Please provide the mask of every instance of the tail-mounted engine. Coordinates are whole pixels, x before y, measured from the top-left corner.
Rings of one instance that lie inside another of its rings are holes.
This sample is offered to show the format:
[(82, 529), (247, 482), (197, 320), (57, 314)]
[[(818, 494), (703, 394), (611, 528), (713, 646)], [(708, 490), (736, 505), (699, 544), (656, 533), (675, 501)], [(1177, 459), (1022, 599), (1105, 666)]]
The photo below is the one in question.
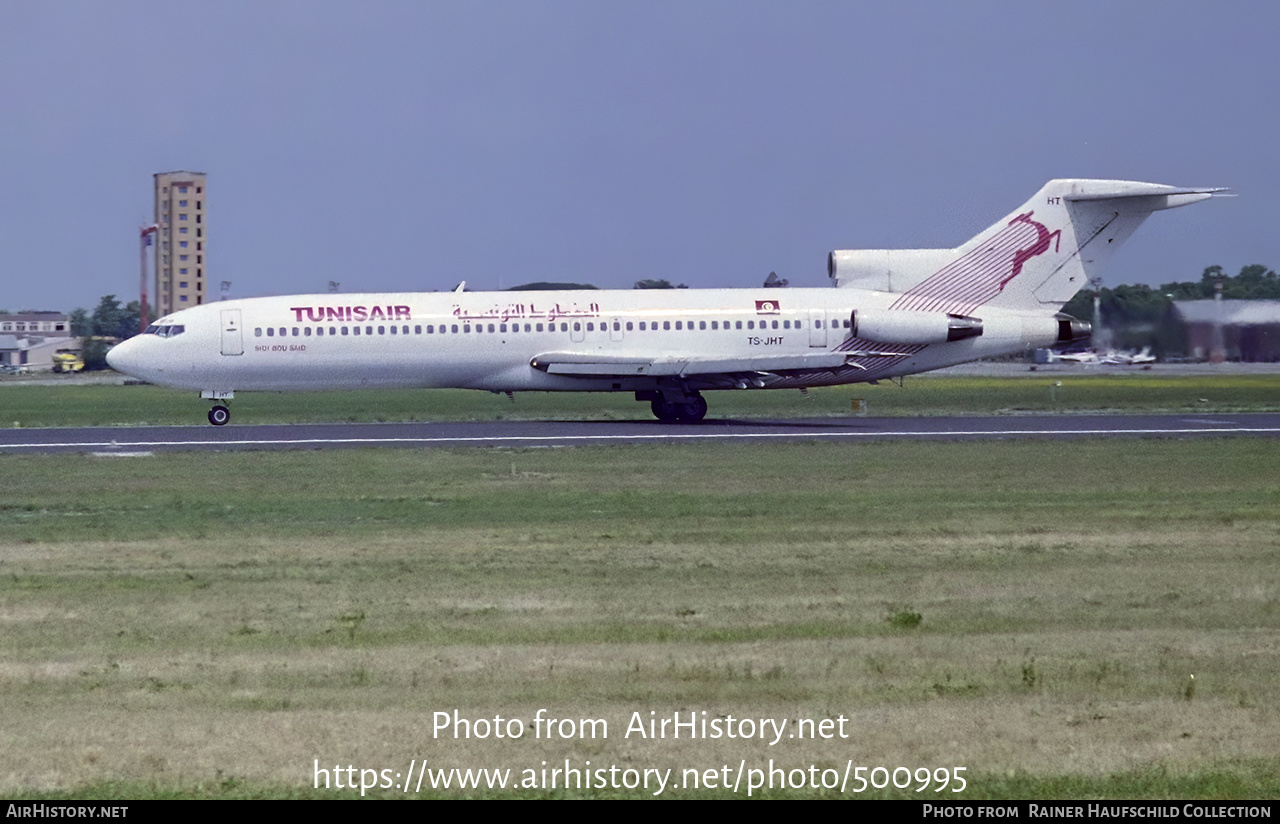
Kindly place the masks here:
[(1058, 331), (1056, 343), (1062, 344), (1086, 340), (1091, 337), (1091, 324), (1073, 317), (1064, 313), (1059, 313), (1054, 317), (1058, 324)]
[(980, 336), (984, 333), (982, 319), (968, 316), (935, 312), (923, 312), (900, 310), (857, 310), (852, 313), (852, 336), (861, 339), (894, 344), (927, 344), (952, 342)]

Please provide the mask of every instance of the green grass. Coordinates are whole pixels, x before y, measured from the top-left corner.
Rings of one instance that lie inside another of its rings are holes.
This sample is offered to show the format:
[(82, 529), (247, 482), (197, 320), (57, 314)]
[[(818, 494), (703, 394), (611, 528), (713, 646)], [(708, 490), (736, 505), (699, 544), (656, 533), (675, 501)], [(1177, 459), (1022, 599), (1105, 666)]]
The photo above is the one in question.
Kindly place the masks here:
[[(1267, 439), (1050, 442), (719, 445), (546, 449), (177, 454), (111, 460), (82, 456), (0, 456), (0, 471), (13, 480), (0, 504), (0, 752), (0, 792), (37, 797), (350, 797), (312, 788), (312, 760), (398, 770), (417, 757), (441, 766), (530, 768), (542, 761), (705, 769), (727, 764), (966, 766), (972, 798), (1275, 797), (1280, 688), (1274, 676), (1280, 615), (1278, 443)], [(850, 718), (850, 740), (783, 742), (637, 740), (620, 735), (632, 713), (707, 710), (709, 717)], [(504, 742), (433, 737), (433, 712), (456, 709), (472, 717), (531, 717), (541, 707), (560, 717), (608, 719), (610, 739)], [(773, 796), (818, 797), (821, 791), (787, 791)]]
[[(760, 452), (757, 460), (734, 448), (708, 445), (556, 450), (347, 451), (335, 453), (162, 454), (144, 459), (6, 457), (9, 475), (23, 480), (0, 504), (0, 528), (8, 540), (21, 543), (99, 540), (146, 541), (164, 537), (244, 540), (305, 535), (356, 537), (437, 529), (519, 528), (558, 549), (570, 537), (587, 547), (595, 540), (663, 541), (675, 529), (685, 540), (726, 545), (768, 537), (783, 546), (839, 541), (852, 522), (863, 537), (912, 538), (923, 530), (995, 538), (1034, 527), (1055, 532), (1106, 516), (1115, 528), (1164, 531), (1186, 522), (1232, 523), (1270, 520), (1277, 489), (1272, 441), (1229, 440), (993, 443), (981, 447), (929, 442), (860, 449), (812, 443)], [(780, 511), (788, 514), (785, 529), (772, 526)], [(1241, 477), (1254, 479), (1257, 488), (1241, 487)]]
[[(852, 398), (866, 401), (868, 415), (900, 416), (1034, 412), (1078, 413), (1098, 411), (1215, 412), (1280, 410), (1280, 375), (1172, 375), (1159, 373), (1085, 374), (1055, 372), (1004, 378), (921, 376), (906, 379), (905, 384), (856, 385), (811, 390), (807, 399), (796, 391), (728, 391), (707, 393), (711, 418), (830, 416), (850, 415)], [(453, 420), (545, 419), (650, 419), (648, 407), (624, 393), (517, 393), (514, 403), (502, 395), (464, 390), (387, 390), (377, 391), (287, 394), (246, 392), (232, 402), (234, 421), (245, 424), (348, 421), (359, 422)], [(147, 386), (80, 385), (40, 386), (0, 381), (0, 426), (98, 426), (148, 424), (203, 424), (209, 404), (192, 393)]]

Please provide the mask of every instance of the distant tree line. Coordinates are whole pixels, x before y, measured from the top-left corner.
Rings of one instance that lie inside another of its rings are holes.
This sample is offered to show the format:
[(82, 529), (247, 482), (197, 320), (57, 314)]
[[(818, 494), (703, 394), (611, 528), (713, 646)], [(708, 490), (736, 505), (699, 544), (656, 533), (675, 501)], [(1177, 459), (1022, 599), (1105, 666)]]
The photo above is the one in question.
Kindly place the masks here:
[(507, 288), (506, 291), (566, 291), (589, 290), (595, 290), (599, 288), (591, 284), (587, 284), (568, 282), (533, 282)]
[[(1157, 287), (1141, 284), (1127, 284), (1100, 290), (1101, 330), (1095, 328), (1094, 343), (1120, 348), (1138, 348), (1150, 345), (1159, 356), (1185, 354), (1185, 333), (1173, 312), (1173, 301), (1214, 299), (1216, 280), (1221, 279), (1224, 299), (1259, 300), (1280, 300), (1280, 276), (1262, 264), (1245, 265), (1235, 277), (1224, 274), (1221, 266), (1206, 267), (1199, 281), (1170, 282)], [(1094, 290), (1084, 288), (1064, 306), (1063, 311), (1083, 320), (1092, 320)]]

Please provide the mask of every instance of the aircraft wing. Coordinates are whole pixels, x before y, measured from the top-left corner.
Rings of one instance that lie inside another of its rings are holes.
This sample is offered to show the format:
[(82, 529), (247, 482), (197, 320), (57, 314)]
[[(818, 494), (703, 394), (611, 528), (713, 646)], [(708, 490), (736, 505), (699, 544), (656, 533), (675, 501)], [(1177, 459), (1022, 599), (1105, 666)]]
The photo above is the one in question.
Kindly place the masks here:
[(813, 353), (782, 354), (730, 358), (694, 355), (666, 355), (650, 358), (564, 352), (540, 354), (531, 360), (532, 367), (549, 373), (590, 377), (687, 377), (705, 375), (762, 372), (830, 370), (850, 366), (861, 369), (856, 359), (867, 357), (906, 357), (908, 353), (863, 351), (833, 352), (825, 350)]

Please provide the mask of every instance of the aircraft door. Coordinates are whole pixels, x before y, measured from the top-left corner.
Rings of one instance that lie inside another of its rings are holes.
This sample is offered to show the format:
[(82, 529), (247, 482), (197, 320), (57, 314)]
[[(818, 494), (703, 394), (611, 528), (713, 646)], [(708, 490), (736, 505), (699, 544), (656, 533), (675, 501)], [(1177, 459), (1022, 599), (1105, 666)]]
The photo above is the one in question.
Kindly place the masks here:
[(811, 310), (809, 323), (810, 331), (810, 347), (818, 348), (816, 347), (826, 348), (827, 344), (827, 333), (825, 315), (824, 311), (820, 310)]
[(573, 321), (570, 325), (570, 338), (571, 342), (583, 342), (585, 339), (584, 323), (581, 321)]
[(221, 354), (231, 356), (243, 355), (243, 343), (241, 327), (241, 309), (223, 309), (221, 313)]
[(610, 335), (611, 342), (621, 342), (623, 339), (623, 333), (622, 322), (616, 318), (609, 321)]

